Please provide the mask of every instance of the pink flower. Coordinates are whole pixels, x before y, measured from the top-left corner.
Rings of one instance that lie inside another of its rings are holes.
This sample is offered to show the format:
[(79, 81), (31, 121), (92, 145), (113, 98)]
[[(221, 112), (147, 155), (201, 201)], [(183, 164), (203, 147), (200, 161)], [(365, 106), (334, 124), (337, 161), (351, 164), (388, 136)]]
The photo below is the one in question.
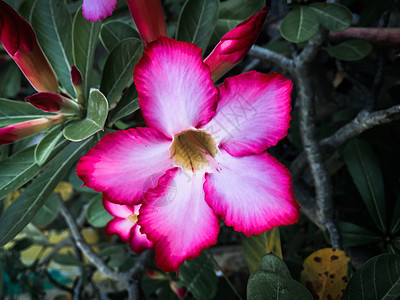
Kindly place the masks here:
[(42, 92), (56, 92), (58, 89), (58, 81), (56, 76), (46, 57), (44, 55), (37, 41), (35, 33), (29, 23), (23, 18), (10, 6), (3, 1), (0, 1), (0, 40), (8, 54), (12, 57), (26, 77), (37, 91)]
[(130, 11), (140, 35), (144, 41), (149, 42), (156, 40), (160, 36), (167, 36), (166, 24), (165, 22), (163, 10), (161, 5), (160, 0), (127, 0)]
[(65, 121), (65, 117), (62, 115), (56, 115), (50, 117), (44, 118), (40, 118), (19, 123), (10, 125), (0, 129), (0, 145), (12, 143), (24, 138), (40, 132), (44, 130), (52, 127)]
[(210, 75), (210, 69), (202, 60), (202, 50), (194, 44), (175, 41), (166, 37), (162, 37), (146, 46), (145, 53), (134, 69), (134, 81), (138, 92), (141, 111), (148, 127), (131, 129), (109, 133), (78, 163), (77, 174), (87, 186), (101, 192), (112, 202), (128, 205), (142, 204), (138, 220), (142, 232), (154, 243), (157, 266), (165, 271), (177, 271), (183, 261), (198, 256), (203, 249), (216, 243), (219, 230), (219, 216), (228, 225), (248, 236), (261, 233), (277, 226), (292, 224), (298, 220), (299, 206), (294, 198), (289, 171), (265, 150), (286, 136), (290, 120), (290, 95), (293, 84), (282, 75), (275, 73), (267, 75), (253, 71), (226, 79), (223, 85), (215, 87)]
[(141, 205), (136, 205), (132, 207), (131, 206), (115, 204), (103, 198), (103, 206), (109, 213), (115, 217), (115, 218), (108, 222), (105, 229), (106, 234), (111, 235), (116, 234), (120, 237), (122, 241), (129, 242), (130, 247), (134, 252), (139, 253), (143, 252), (144, 250), (152, 248), (153, 244), (148, 240), (146, 235), (140, 232), (140, 227), (137, 223), (137, 216)]
[(261, 30), (268, 12), (265, 7), (263, 10), (237, 25), (234, 29), (230, 31), (221, 38), (221, 40), (205, 60), (203, 61), (210, 66), (211, 72), (211, 76), (215, 82), (219, 79), (243, 59), (243, 58), (255, 42)]
[(83, 1), (82, 10), (83, 16), (88, 20), (92, 22), (93, 22), (105, 19), (108, 16), (110, 16), (117, 6), (117, 0), (85, 0)]

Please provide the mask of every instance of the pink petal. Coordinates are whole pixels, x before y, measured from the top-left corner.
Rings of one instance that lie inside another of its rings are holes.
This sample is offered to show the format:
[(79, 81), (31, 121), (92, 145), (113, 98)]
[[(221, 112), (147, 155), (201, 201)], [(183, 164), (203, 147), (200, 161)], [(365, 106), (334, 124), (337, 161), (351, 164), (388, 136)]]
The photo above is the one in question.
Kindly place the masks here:
[(144, 55), (134, 69), (134, 80), (138, 93), (140, 106), (147, 125), (154, 128), (168, 136), (176, 134), (188, 129), (206, 124), (214, 114), (217, 97), (217, 91), (212, 82), (208, 66), (203, 63), (201, 54), (202, 50), (194, 44), (175, 41), (166, 37), (161, 37), (146, 47)]
[(167, 36), (166, 23), (164, 19), (164, 15), (162, 7), (160, 0), (127, 0), (130, 11), (140, 35), (144, 41), (149, 42), (156, 40), (160, 35)]
[(185, 173), (177, 168), (170, 170), (161, 178), (157, 187), (147, 192), (138, 217), (138, 224), (142, 227), (141, 231), (146, 234), (150, 240), (154, 243), (155, 249), (157, 266), (164, 271), (177, 271), (179, 266), (186, 260), (191, 259), (198, 256), (204, 248), (208, 247), (216, 243), (219, 230), (219, 220), (205, 201), (203, 188), (204, 178), (204, 174), (194, 173)]
[(103, 205), (107, 212), (108, 212), (115, 217), (122, 218), (127, 218), (134, 213), (134, 209), (129, 206), (125, 205), (117, 204), (107, 200), (107, 199), (103, 197)]
[(141, 227), (139, 225), (135, 225), (132, 231), (131, 230), (130, 240), (129, 244), (131, 249), (136, 253), (141, 253), (144, 251), (153, 247), (153, 243), (149, 240), (148, 239), (146, 235), (141, 233), (140, 230)]
[(224, 149), (233, 156), (240, 156), (261, 153), (271, 146), (275, 145), (281, 139), (286, 136), (290, 121), (290, 95), (292, 88), (292, 83), (282, 75), (277, 73), (272, 73), (268, 75), (252, 71), (231, 78), (227, 78), (219, 88), (220, 94), (220, 98), (215, 116), (204, 128), (211, 134), (216, 141), (220, 143), (219, 147)]
[(233, 226), (234, 230), (242, 232), (248, 236), (261, 233), (278, 226), (294, 224), (298, 220), (299, 214), (299, 206), (294, 198), (290, 174), (288, 170), (273, 157), (267, 153), (242, 157), (235, 157), (222, 150), (216, 157), (220, 167), (220, 171), (212, 174), (207, 174), (204, 189), (207, 203), (213, 208), (215, 214), (220, 215), (228, 226)]
[(83, 1), (82, 10), (83, 16), (88, 20), (92, 22), (93, 22), (105, 19), (108, 16), (110, 16), (117, 6), (117, 0), (85, 0)]
[(171, 141), (163, 135), (155, 130), (150, 128), (137, 128), (106, 134), (99, 143), (82, 158), (78, 164), (77, 171), (78, 175), (87, 186), (97, 191), (102, 192), (107, 199), (115, 203), (130, 205), (137, 204), (148, 189), (156, 186), (159, 178), (172, 166), (169, 149)]
[(129, 219), (115, 218), (108, 222), (105, 228), (105, 233), (108, 235), (116, 234), (120, 237), (122, 241), (127, 242), (129, 241), (130, 234), (131, 230), (135, 224), (130, 221)]

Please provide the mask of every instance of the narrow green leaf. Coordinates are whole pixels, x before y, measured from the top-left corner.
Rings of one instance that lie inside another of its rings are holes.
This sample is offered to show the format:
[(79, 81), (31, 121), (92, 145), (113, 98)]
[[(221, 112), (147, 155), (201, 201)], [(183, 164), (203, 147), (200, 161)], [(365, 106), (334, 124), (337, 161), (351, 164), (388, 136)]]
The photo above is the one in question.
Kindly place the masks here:
[(218, 17), (218, 12), (219, 0), (188, 0), (184, 5), (180, 14), (178, 22), (177, 34), (176, 39), (181, 41), (194, 43), (199, 47), (203, 49), (203, 53), (206, 50), (212, 34), (215, 28)]
[(80, 141), (85, 139), (91, 136), (97, 132), (103, 130), (105, 121), (107, 117), (108, 111), (108, 104), (107, 100), (103, 94), (98, 90), (92, 88), (89, 98), (88, 103), (87, 114), (85, 119), (74, 122), (70, 124), (63, 130), (63, 134), (65, 138), (71, 141)]
[(12, 203), (3, 214), (2, 218), (0, 218), (0, 246), (3, 246), (13, 238), (29, 223), (44, 204), (55, 188), (58, 183), (87, 148), (92, 145), (91, 138), (81, 143), (72, 143), (55, 157), (44, 172), (40, 174), (33, 183), (28, 186), (17, 199), (12, 202)]
[(92, 78), (94, 55), (96, 46), (98, 39), (101, 26), (101, 21), (95, 22), (91, 22), (85, 19), (82, 14), (82, 9), (80, 9), (76, 12), (73, 24), (72, 34), (73, 57), (74, 62), (75, 66), (79, 69), (82, 75), (83, 81), (83, 89), (86, 98), (89, 94), (90, 88), (97, 86), (92, 82)]
[(351, 26), (352, 20), (352, 14), (350, 10), (345, 6), (341, 4), (335, 3), (313, 3), (308, 6), (317, 16), (319, 23), (327, 29), (335, 32), (342, 31), (346, 29)]
[(36, 108), (29, 103), (19, 101), (4, 99), (0, 98), (0, 127), (2, 127), (26, 121), (54, 115), (55, 114), (48, 113)]
[(94, 227), (104, 227), (112, 218), (113, 220), (113, 216), (108, 213), (104, 208), (102, 202), (102, 195), (100, 194), (94, 197), (91, 201), (88, 207), (86, 214), (87, 219), (90, 224)]
[(121, 99), (117, 104), (115, 108), (110, 112), (109, 117), (109, 121), (110, 127), (117, 121), (122, 118), (138, 110), (139, 109), (138, 98), (138, 94), (137, 92), (134, 84), (132, 84), (124, 94)]
[(213, 263), (208, 258), (205, 254), (201, 254), (200, 256), (194, 259), (184, 262), (184, 264), (180, 266), (179, 271), (179, 283), (192, 293), (195, 299), (201, 300), (205, 300), (212, 299), (216, 292), (218, 284), (218, 278), (215, 273)]
[(59, 212), (60, 203), (59, 201), (59, 197), (55, 194), (51, 194), (50, 196), (45, 203), (38, 212), (33, 219), (33, 223), (37, 225), (38, 226), (42, 226), (42, 227), (46, 226), (52, 222), (57, 216)]
[(283, 261), (274, 255), (265, 255), (260, 262), (260, 269), (250, 276), (247, 287), (247, 299), (268, 300), (312, 300), (313, 298), (306, 288), (297, 281), (292, 279), (289, 271)]
[(36, 160), (37, 164), (42, 165), (44, 164), (54, 149), (58, 142), (62, 136), (62, 124), (59, 125), (49, 130), (46, 134), (36, 146), (34, 155)]
[(344, 150), (344, 161), (359, 192), (374, 222), (382, 232), (386, 232), (387, 221), (385, 197), (384, 192), (384, 184), (379, 163), (371, 147), (367, 143), (357, 139), (355, 139), (347, 144)]
[(379, 242), (383, 239), (382, 235), (376, 233), (365, 228), (352, 223), (344, 222), (339, 222), (338, 227), (342, 239), (343, 247), (351, 247), (364, 245)]
[(32, 16), (32, 26), (34, 27), (38, 40), (55, 72), (61, 85), (72, 95), (74, 95), (74, 89), (72, 85), (70, 74), (72, 60), (72, 21), (66, 5), (65, 0), (58, 1), (48, 0), (37, 0), (33, 9)]
[(14, 62), (11, 61), (2, 65), (2, 70), (0, 73), (0, 83), (1, 81), (0, 90), (0, 97), (15, 97), (18, 93), (21, 87), (21, 72), (18, 67)]
[(123, 90), (133, 82), (133, 73), (134, 67), (143, 53), (144, 46), (141, 40), (134, 38), (129, 38), (124, 40), (123, 40), (112, 50), (107, 59), (103, 72), (100, 89), (107, 98), (110, 104), (120, 97)]
[(298, 43), (307, 41), (311, 38), (318, 32), (319, 26), (318, 18), (309, 7), (305, 6), (299, 6), (290, 11), (287, 15), (282, 22), (280, 28), (281, 35), (287, 40), (291, 42)]
[(340, 60), (347, 61), (354, 61), (359, 60), (365, 57), (372, 51), (373, 47), (369, 42), (362, 40), (350, 40), (343, 42), (332, 47), (324, 48), (330, 55)]
[(390, 232), (393, 234), (396, 234), (399, 230), (400, 232), (400, 196), (398, 196), (396, 204), (394, 209), (390, 228)]
[(359, 269), (355, 273), (351, 278), (344, 292), (342, 299), (345, 300), (351, 300), (356, 299), (360, 300), (375, 299), (395, 300), (400, 298), (400, 255), (396, 254), (384, 254), (374, 257), (369, 260)]
[(111, 21), (102, 25), (100, 35), (100, 39), (103, 45), (108, 52), (111, 52), (113, 48), (117, 45), (123, 40), (129, 38), (134, 38), (141, 39), (139, 34), (134, 28), (127, 24), (121, 21)]
[[(40, 166), (36, 163), (34, 155), (35, 146), (31, 146), (18, 152), (10, 157), (0, 162), (0, 199), (4, 198), (11, 192), (19, 188), (33, 178), (46, 165)], [(55, 156), (57, 152), (65, 148), (68, 142), (66, 141), (56, 146), (49, 158), (50, 159)]]

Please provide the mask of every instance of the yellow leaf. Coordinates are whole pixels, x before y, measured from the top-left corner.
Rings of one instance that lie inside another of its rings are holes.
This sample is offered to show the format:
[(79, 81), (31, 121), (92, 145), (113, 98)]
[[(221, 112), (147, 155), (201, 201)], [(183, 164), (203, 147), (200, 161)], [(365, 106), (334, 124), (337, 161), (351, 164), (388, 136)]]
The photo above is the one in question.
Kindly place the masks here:
[(304, 260), (303, 269), (300, 275), (300, 281), (311, 293), (315, 299), (324, 300), (340, 300), (343, 294), (343, 292), (348, 282), (349, 266), (350, 259), (345, 254), (345, 252), (337, 249), (329, 248), (324, 248), (313, 253)]
[(65, 201), (71, 198), (73, 194), (73, 187), (70, 183), (65, 181), (60, 181), (62, 182), (59, 182), (54, 191), (54, 193), (59, 193), (61, 197), (62, 200)]

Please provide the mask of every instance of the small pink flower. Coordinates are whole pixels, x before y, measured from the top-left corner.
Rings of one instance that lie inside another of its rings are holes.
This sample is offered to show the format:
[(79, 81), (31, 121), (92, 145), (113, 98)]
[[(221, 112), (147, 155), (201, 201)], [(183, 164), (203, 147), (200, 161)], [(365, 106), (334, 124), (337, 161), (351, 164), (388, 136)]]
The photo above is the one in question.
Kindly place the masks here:
[(161, 5), (160, 0), (127, 0), (130, 11), (140, 35), (144, 41), (148, 43), (155, 40), (160, 36), (167, 36), (167, 31), (164, 16), (163, 10)]
[(56, 92), (58, 89), (58, 81), (56, 76), (46, 57), (44, 55), (37, 41), (35, 33), (29, 23), (23, 18), (10, 6), (3, 1), (0, 1), (0, 40), (7, 52), (17, 64), (26, 77), (37, 91), (42, 92)]
[(154, 243), (157, 266), (165, 271), (177, 271), (183, 261), (198, 256), (203, 249), (216, 243), (219, 230), (219, 216), (229, 225), (248, 236), (261, 233), (276, 226), (287, 225), (297, 222), (299, 215), (299, 206), (294, 198), (290, 174), (287, 169), (265, 151), (286, 136), (290, 120), (290, 95), (293, 84), (282, 75), (275, 73), (267, 75), (253, 71), (227, 79), (216, 89), (211, 78), (209, 68), (202, 60), (202, 50), (194, 44), (175, 41), (166, 37), (161, 37), (146, 47), (145, 53), (134, 69), (134, 80), (138, 93), (141, 110), (148, 127), (124, 130), (106, 134), (101, 141), (80, 160), (77, 169), (77, 174), (87, 186), (103, 193), (109, 201), (127, 205), (135, 205), (142, 203), (138, 220), (142, 232)]
[(105, 19), (108, 16), (110, 16), (117, 6), (117, 0), (85, 0), (83, 1), (82, 10), (83, 16), (88, 20), (92, 22), (93, 22)]
[(143, 252), (144, 250), (152, 248), (153, 244), (148, 240), (146, 235), (140, 232), (140, 227), (137, 223), (137, 216), (139, 212), (140, 205), (131, 206), (115, 204), (103, 198), (103, 206), (109, 213), (115, 217), (115, 218), (108, 222), (105, 229), (106, 234), (111, 235), (116, 234), (120, 237), (122, 241), (129, 242), (130, 247), (134, 252), (139, 253)]
[(237, 25), (233, 30), (231, 30), (221, 38), (221, 40), (205, 60), (203, 61), (210, 66), (211, 72), (211, 76), (215, 82), (241, 61), (254, 43), (258, 37), (268, 12), (265, 7), (263, 10)]
[(13, 143), (24, 138), (40, 132), (44, 130), (52, 127), (65, 121), (65, 117), (61, 114), (45, 118), (41, 118), (10, 125), (0, 129), (0, 145)]

